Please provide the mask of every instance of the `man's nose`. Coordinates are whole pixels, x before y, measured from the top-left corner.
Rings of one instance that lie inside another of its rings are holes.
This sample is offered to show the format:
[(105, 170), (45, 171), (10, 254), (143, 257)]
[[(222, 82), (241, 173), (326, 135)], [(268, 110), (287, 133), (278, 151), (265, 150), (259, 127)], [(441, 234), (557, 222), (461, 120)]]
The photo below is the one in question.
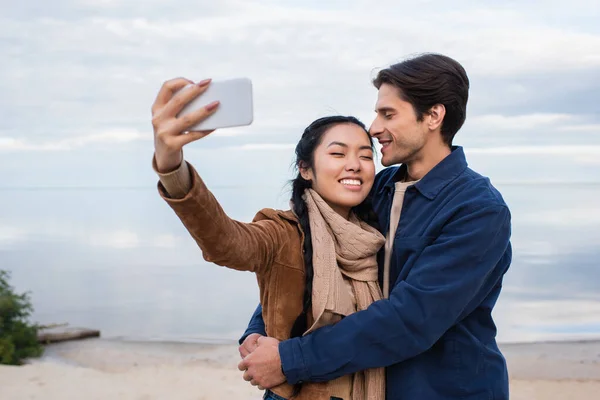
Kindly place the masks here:
[(369, 129), (369, 133), (372, 137), (376, 137), (377, 135), (382, 133), (383, 129), (381, 124), (379, 123), (377, 119), (375, 119), (371, 125)]

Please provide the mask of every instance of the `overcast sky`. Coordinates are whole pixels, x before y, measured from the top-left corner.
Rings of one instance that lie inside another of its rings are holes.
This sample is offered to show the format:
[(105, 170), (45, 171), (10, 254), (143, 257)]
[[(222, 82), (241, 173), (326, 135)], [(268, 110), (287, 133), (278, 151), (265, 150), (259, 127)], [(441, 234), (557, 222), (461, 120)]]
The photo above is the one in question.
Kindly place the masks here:
[(150, 107), (162, 82), (179, 75), (194, 80), (248, 76), (254, 84), (255, 118), (251, 127), (222, 130), (188, 148), (186, 155), (211, 181), (229, 185), (258, 179), (278, 187), (290, 176), (293, 147), (305, 126), (320, 116), (339, 113), (355, 115), (370, 125), (377, 92), (370, 83), (377, 70), (419, 52), (441, 52), (463, 63), (472, 82), (467, 120), (455, 143), (465, 146), (471, 165), (496, 181), (561, 180), (597, 181), (600, 174), (600, 9), (598, 1), (573, 0), (569, 1), (456, 1), (449, 3), (426, 1), (255, 1), (61, 0), (47, 2), (2, 0), (0, 19), (0, 172), (3, 186), (147, 186), (156, 182), (149, 164), (152, 153)]

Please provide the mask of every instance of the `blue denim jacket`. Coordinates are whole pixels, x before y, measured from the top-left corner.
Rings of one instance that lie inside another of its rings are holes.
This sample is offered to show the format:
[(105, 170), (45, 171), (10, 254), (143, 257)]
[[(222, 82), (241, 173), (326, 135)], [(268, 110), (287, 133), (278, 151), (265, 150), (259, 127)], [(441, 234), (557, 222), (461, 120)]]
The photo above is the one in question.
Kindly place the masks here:
[[(348, 316), (335, 325), (324, 327), (309, 335), (280, 342), (279, 348), (284, 372), (289, 383), (293, 384), (301, 381), (325, 381), (372, 367), (386, 367), (387, 400), (414, 399), (438, 400), (459, 399), (508, 399), (508, 377), (506, 363), (496, 344), (496, 327), (491, 314), (501, 290), (503, 277), (511, 262), (511, 231), (510, 212), (501, 195), (486, 178), (469, 169), (461, 147), (453, 147), (453, 152), (406, 192), (401, 217), (394, 241), (390, 275), (392, 284), (390, 298), (373, 303), (368, 309)], [(378, 174), (372, 191), (375, 209), (384, 235), (389, 229), (389, 220), (395, 182), (401, 179), (406, 172), (404, 166), (386, 168)], [(244, 336), (254, 332), (265, 333), (259, 305)], [(383, 263), (383, 249), (378, 256), (380, 267)]]

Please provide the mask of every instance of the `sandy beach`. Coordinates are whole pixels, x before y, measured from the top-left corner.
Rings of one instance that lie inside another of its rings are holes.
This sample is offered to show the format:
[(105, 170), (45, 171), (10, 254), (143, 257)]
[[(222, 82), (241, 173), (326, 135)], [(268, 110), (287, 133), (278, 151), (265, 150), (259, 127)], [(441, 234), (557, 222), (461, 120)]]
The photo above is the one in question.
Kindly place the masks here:
[[(238, 360), (237, 345), (215, 345), (153, 342), (131, 342), (103, 339), (88, 339), (48, 346), (42, 358), (20, 367), (0, 366), (0, 400), (39, 399), (61, 400), (80, 399), (126, 399), (141, 400), (164, 399), (198, 400), (203, 399), (260, 399), (262, 393), (242, 380), (236, 367)], [(501, 346), (509, 363), (511, 379), (511, 400), (595, 399), (600, 391), (600, 341), (581, 342), (513, 344)]]

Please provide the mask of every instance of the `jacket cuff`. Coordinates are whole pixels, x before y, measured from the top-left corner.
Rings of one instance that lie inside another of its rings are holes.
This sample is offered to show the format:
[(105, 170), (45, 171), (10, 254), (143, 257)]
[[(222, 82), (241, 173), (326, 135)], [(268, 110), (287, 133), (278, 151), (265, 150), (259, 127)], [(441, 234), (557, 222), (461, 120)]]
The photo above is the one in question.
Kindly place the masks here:
[(262, 306), (259, 304), (255, 310), (251, 318), (247, 328), (238, 342), (241, 346), (244, 341), (250, 334), (257, 333), (263, 336), (267, 336), (265, 328), (264, 321), (262, 317)]
[(308, 370), (306, 368), (302, 351), (300, 338), (292, 338), (279, 343), (279, 350), (282, 368), (284, 374), (288, 383), (292, 385), (309, 380)]
[(154, 170), (158, 176), (161, 184), (166, 192), (171, 198), (180, 199), (185, 197), (190, 191), (192, 184), (191, 174), (188, 166), (185, 160), (183, 160), (179, 167), (174, 171), (166, 173), (160, 173), (157, 169), (155, 157), (153, 157), (152, 164)]

